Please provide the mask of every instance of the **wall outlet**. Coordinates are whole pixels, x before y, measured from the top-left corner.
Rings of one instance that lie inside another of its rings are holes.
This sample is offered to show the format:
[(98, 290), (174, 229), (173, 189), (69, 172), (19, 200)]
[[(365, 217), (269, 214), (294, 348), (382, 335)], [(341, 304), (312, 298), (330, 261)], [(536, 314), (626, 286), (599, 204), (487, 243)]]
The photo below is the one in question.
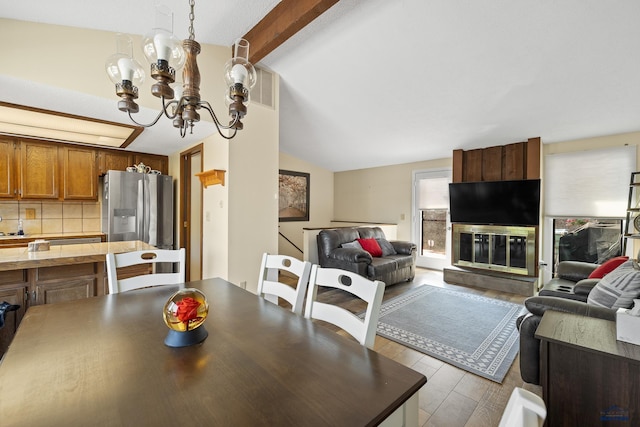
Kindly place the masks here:
[(36, 219), (36, 212), (35, 208), (26, 208), (25, 211), (25, 219), (29, 220)]
[(404, 221), (405, 219), (405, 214), (403, 213), (401, 214), (400, 215), (400, 220)]
[(241, 281), (240, 284), (240, 286), (242, 289), (246, 289), (247, 282), (245, 281)]

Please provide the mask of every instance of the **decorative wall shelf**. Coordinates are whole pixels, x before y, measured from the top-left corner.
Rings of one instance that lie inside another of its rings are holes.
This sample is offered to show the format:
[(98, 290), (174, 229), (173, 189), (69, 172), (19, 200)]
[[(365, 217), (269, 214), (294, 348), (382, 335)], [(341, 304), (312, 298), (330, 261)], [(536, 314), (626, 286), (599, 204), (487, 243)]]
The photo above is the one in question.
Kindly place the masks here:
[(202, 184), (206, 188), (210, 185), (222, 184), (220, 185), (224, 186), (225, 182), (225, 170), (218, 170), (214, 169), (206, 171), (199, 173), (194, 174), (198, 176)]

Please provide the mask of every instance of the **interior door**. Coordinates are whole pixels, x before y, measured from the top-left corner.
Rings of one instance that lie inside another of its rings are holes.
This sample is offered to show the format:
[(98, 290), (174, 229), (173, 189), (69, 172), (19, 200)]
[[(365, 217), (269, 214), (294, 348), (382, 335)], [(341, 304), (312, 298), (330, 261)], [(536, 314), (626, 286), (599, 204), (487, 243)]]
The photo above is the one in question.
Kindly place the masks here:
[(185, 247), (186, 257), (186, 268), (185, 277), (187, 281), (200, 280), (202, 276), (202, 197), (202, 185), (199, 179), (195, 174), (201, 172), (203, 168), (203, 145), (201, 144), (181, 153), (181, 169), (180, 174), (181, 178), (180, 215), (180, 247)]
[(416, 266), (437, 270), (441, 270), (450, 265), (451, 255), (451, 241), (449, 208), (448, 185), (451, 181), (451, 169), (435, 170), (414, 172), (413, 183), (413, 207), (412, 236), (418, 247), (418, 253), (416, 261)]

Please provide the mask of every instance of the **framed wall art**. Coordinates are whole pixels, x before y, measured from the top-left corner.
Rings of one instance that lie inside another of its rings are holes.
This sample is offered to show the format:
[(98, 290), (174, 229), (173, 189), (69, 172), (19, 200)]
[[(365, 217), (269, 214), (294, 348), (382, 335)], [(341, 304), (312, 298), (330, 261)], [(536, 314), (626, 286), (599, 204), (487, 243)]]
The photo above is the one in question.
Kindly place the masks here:
[(309, 221), (310, 180), (310, 174), (308, 173), (283, 170), (279, 170), (279, 222), (294, 221)]

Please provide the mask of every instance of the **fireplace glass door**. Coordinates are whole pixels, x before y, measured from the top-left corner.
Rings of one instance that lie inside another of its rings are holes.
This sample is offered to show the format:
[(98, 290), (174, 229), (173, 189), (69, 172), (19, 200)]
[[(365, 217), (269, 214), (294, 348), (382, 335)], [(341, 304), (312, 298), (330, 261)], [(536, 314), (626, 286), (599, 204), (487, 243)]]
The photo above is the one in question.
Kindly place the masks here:
[(480, 225), (453, 224), (453, 265), (491, 270), (510, 273), (534, 276), (537, 270), (536, 261), (535, 227), (520, 227)]

